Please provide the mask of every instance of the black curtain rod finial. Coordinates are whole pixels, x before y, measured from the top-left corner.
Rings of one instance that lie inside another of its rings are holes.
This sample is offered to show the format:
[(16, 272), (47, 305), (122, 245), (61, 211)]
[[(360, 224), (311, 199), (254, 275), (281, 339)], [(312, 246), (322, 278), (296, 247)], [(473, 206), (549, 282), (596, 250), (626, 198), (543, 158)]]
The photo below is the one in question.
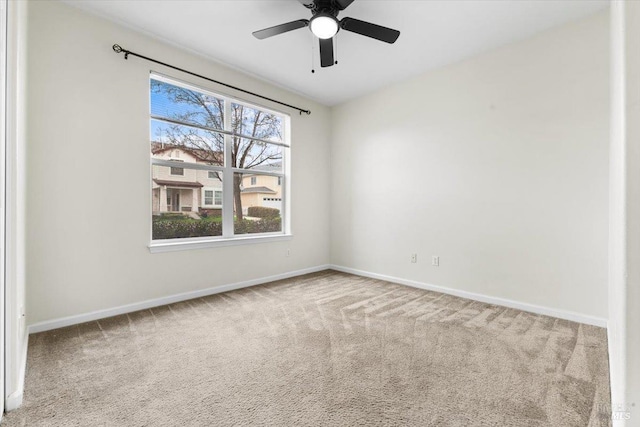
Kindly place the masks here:
[(120, 45), (116, 44), (115, 43), (112, 47), (115, 52), (118, 53), (123, 53), (124, 51), (124, 59), (127, 60), (128, 60), (128, 58), (130, 51), (123, 49)]
[(134, 52), (128, 50), (123, 48), (117, 44), (113, 44), (112, 49), (117, 53), (124, 53), (124, 59), (127, 60), (129, 55), (132, 55), (151, 62), (174, 69), (217, 84), (254, 96), (297, 110), (302, 114), (303, 112), (310, 116), (311, 111), (294, 106), (256, 93), (231, 85), (215, 80), (193, 72), (159, 61)]

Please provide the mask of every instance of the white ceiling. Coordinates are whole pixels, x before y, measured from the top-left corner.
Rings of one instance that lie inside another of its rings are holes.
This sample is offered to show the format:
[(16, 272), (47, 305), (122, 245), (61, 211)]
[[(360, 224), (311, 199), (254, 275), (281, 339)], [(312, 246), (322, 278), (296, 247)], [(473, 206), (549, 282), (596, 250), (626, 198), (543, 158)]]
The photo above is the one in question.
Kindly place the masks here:
[[(310, 12), (295, 0), (145, 0), (112, 0), (108, 1), (66, 0), (70, 4), (138, 29), (192, 50), (328, 105), (335, 105), (428, 70), (461, 60), (487, 50), (522, 39), (549, 28), (589, 15), (608, 6), (609, 0), (391, 0), (357, 0), (340, 14), (400, 30), (401, 34), (397, 42), (391, 45), (344, 31), (339, 32), (337, 43), (337, 66), (320, 69), (317, 44), (308, 29), (301, 29), (263, 40), (254, 39), (252, 31), (298, 19), (310, 17)], [(316, 72), (312, 75), (312, 45)], [(135, 46), (123, 46), (135, 51)]]

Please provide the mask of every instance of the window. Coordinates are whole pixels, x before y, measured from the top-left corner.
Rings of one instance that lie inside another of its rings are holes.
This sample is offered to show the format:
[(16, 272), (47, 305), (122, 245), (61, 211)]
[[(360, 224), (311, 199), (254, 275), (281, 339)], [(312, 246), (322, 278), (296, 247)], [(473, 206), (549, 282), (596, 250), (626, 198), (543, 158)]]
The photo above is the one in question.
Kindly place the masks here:
[[(152, 247), (167, 247), (174, 243), (180, 243), (182, 248), (224, 243), (241, 238), (244, 243), (249, 235), (264, 238), (276, 238), (287, 234), (289, 221), (284, 202), (287, 188), (280, 187), (288, 169), (289, 146), (288, 133), (289, 119), (287, 115), (241, 101), (152, 73), (150, 81), (150, 148), (152, 168)], [(180, 162), (179, 168), (173, 162)]]
[[(171, 175), (175, 175), (184, 176), (184, 168), (175, 167), (171, 167), (170, 169), (170, 173)], [(171, 159), (171, 161), (177, 162), (181, 162), (181, 160), (179, 160)]]
[(206, 207), (222, 207), (222, 190), (204, 189), (203, 192), (203, 202)]
[(205, 195), (205, 205), (213, 205), (214, 193), (214, 191), (212, 190), (206, 190), (204, 191)]

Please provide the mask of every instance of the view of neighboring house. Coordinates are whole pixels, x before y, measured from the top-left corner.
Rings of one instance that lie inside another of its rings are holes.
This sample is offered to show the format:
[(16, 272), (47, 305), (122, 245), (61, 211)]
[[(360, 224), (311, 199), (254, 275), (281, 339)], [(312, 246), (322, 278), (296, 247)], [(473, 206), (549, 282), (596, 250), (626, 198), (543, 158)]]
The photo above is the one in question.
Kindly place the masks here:
[(153, 202), (153, 215), (168, 212), (188, 212), (221, 214), (222, 202), (222, 182), (217, 172), (184, 168), (180, 167), (180, 163), (184, 162), (191, 163), (212, 163), (206, 156), (198, 156), (195, 151), (167, 144), (153, 143), (152, 152), (154, 158), (176, 162), (176, 167), (153, 166), (152, 184)]
[[(187, 149), (170, 144), (152, 143), (152, 153), (154, 158), (176, 162), (176, 167), (170, 167), (154, 165), (152, 178), (153, 208), (154, 215), (170, 212), (194, 213), (199, 214), (205, 212), (209, 214), (221, 215), (223, 199), (222, 182), (217, 173), (213, 171), (197, 170), (180, 167), (180, 163), (200, 163), (211, 164), (211, 153), (205, 153), (201, 155), (195, 150)], [(281, 164), (270, 166), (259, 166), (255, 168), (257, 174), (244, 174), (242, 182), (241, 197), (243, 214), (247, 215), (249, 207), (257, 206), (274, 208), (281, 211), (282, 205), (282, 177), (258, 174), (267, 171), (280, 171)]]
[[(282, 207), (282, 177), (276, 176), (253, 174), (245, 174), (243, 178), (241, 194), (243, 213), (246, 214), (249, 207), (257, 206), (273, 208), (277, 209), (281, 211)], [(258, 166), (253, 169), (257, 171), (281, 171), (281, 164), (277, 164), (272, 166)]]

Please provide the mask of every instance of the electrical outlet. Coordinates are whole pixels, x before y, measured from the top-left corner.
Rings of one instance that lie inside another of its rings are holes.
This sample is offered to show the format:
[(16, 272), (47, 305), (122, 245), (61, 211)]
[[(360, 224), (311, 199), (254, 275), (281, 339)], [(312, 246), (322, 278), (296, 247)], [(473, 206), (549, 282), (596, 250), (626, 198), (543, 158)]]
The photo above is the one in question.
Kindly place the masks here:
[(433, 256), (432, 259), (432, 265), (435, 266), (439, 266), (439, 256)]
[(417, 263), (417, 254), (411, 254), (411, 263)]
[(286, 257), (290, 257), (291, 252), (289, 248), (286, 250)]

